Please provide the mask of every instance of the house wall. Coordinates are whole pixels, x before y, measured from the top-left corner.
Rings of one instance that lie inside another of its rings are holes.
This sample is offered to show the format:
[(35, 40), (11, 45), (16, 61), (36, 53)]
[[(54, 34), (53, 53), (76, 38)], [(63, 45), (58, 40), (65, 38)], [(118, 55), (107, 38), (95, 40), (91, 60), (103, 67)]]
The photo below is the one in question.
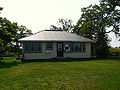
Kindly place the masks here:
[[(53, 51), (52, 49), (50, 53), (46, 53), (46, 46), (44, 41), (42, 44), (42, 53), (24, 53), (24, 58), (25, 60), (38, 59), (46, 59), (57, 58), (57, 42), (53, 42)], [(63, 57), (66, 58), (90, 58), (91, 54), (91, 43), (86, 43), (86, 52), (82, 53), (78, 53), (74, 52), (66, 51), (63, 52)], [(70, 44), (70, 42), (64, 42), (63, 44), (65, 45), (66, 44)]]
[(55, 49), (57, 49), (55, 41), (53, 44), (53, 50), (50, 50), (50, 53), (46, 53), (46, 46), (44, 41), (42, 44), (42, 53), (24, 53), (24, 58), (25, 60), (38, 59), (46, 59), (55, 58), (57, 55), (57, 50)]
[(91, 56), (91, 43), (86, 43), (86, 52), (81, 53), (71, 52), (65, 52), (64, 54), (64, 58), (70, 58), (68, 57), (73, 58), (90, 58)]

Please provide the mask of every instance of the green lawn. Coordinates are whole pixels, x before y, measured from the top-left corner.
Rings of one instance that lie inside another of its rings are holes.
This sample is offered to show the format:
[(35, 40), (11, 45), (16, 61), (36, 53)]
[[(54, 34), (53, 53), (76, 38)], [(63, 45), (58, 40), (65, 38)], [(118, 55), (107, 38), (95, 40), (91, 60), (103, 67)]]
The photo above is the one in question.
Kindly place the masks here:
[(72, 89), (79, 90), (97, 90), (101, 89), (118, 90), (120, 89), (120, 59), (111, 59), (102, 60), (104, 59), (99, 60), (95, 60), (81, 61), (77, 59), (74, 59), (77, 61), (71, 60), (73, 61), (63, 62), (64, 61), (58, 62), (29, 62), (21, 63), (21, 61), (7, 60), (3, 63), (0, 63), (0, 90), (28, 90), (26, 89), (33, 90), (43, 89), (46, 90), (56, 90), (61, 89), (68, 90)]
[(112, 54), (112, 52), (116, 52), (120, 53), (120, 48), (111, 48), (109, 49)]

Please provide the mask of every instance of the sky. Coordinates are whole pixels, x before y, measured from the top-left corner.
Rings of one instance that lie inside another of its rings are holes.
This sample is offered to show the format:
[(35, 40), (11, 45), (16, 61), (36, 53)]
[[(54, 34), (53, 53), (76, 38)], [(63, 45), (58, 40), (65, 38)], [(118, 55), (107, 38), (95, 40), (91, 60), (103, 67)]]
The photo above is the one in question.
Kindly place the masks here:
[[(56, 25), (56, 21), (60, 18), (67, 19), (71, 19), (73, 22), (73, 24), (77, 24), (76, 23), (79, 19), (82, 13), (81, 12), (81, 8), (89, 6), (91, 4), (99, 4), (99, 0), (0, 0), (0, 7), (4, 7), (0, 16), (5, 17), (12, 22), (17, 22), (19, 26), (20, 25), (23, 25), (27, 27), (28, 29), (32, 30), (33, 33), (35, 33), (42, 30), (49, 29), (50, 27), (50, 25)], [(116, 47), (116, 46), (120, 46), (120, 45), (119, 45), (120, 41), (117, 41), (117, 39), (113, 33), (109, 34), (109, 35), (111, 39), (112, 38), (111, 46)]]

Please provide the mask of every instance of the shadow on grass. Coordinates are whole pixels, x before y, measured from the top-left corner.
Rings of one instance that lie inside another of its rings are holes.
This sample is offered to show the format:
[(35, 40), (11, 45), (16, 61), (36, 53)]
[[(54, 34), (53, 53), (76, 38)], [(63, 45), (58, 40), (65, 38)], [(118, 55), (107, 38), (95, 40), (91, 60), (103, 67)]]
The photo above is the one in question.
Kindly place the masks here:
[(66, 58), (63, 58), (59, 59), (43, 59), (39, 60), (41, 59), (35, 60), (25, 60), (24, 63), (35, 62), (70, 62), (79, 61), (77, 62), (82, 61), (89, 61), (102, 60), (120, 60), (120, 58), (76, 58), (72, 59), (74, 58), (70, 58), (64, 59)]
[(120, 60), (120, 58), (76, 58), (72, 59), (70, 58), (66, 59), (62, 58), (60, 59), (46, 59), (42, 60), (44, 59), (40, 60), (25, 60), (23, 63), (21, 60), (17, 60), (11, 61), (10, 60), (6, 62), (5, 60), (5, 62), (1, 62), (0, 64), (0, 68), (9, 68), (13, 66), (19, 66), (17, 65), (26, 63), (37, 62), (72, 62), (79, 61), (77, 62), (86, 61), (90, 61), (103, 60)]
[(18, 64), (22, 64), (22, 62), (18, 61), (13, 61), (11, 62), (1, 62), (0, 64), (0, 68), (9, 68), (13, 66), (18, 66)]

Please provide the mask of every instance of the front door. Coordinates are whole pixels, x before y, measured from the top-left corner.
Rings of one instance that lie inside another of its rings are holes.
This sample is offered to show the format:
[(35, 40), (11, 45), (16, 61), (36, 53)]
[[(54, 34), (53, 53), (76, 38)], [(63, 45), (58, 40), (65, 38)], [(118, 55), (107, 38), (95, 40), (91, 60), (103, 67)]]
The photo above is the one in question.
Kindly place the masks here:
[(57, 45), (57, 57), (63, 57), (63, 43), (62, 42), (58, 42)]

